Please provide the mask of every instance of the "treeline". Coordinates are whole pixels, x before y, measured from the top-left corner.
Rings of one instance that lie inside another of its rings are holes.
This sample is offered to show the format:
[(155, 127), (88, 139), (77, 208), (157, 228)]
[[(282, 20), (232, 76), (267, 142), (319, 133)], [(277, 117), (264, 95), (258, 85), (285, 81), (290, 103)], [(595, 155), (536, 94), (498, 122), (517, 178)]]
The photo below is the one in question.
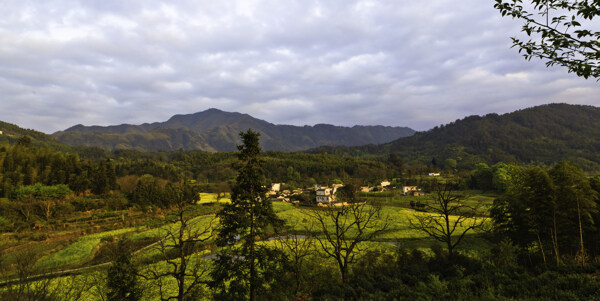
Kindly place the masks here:
[(496, 235), (508, 238), (519, 247), (522, 252), (531, 255), (546, 264), (553, 260), (557, 266), (566, 258), (570, 258), (583, 265), (596, 256), (600, 255), (600, 244), (597, 239), (600, 235), (600, 230), (597, 226), (600, 221), (600, 203), (599, 199), (600, 185), (600, 179), (596, 177), (588, 179), (579, 167), (569, 162), (561, 162), (548, 169), (537, 167), (522, 167), (512, 166), (508, 174), (509, 180), (504, 194), (494, 201), (490, 216), (494, 222)]
[[(265, 161), (265, 176), (268, 182), (284, 182), (297, 187), (306, 187), (316, 184), (330, 184), (336, 179), (343, 181), (355, 178), (363, 179), (367, 183), (374, 183), (397, 174), (396, 167), (390, 165), (384, 161), (373, 161), (327, 154), (316, 154), (273, 152), (266, 152), (264, 156)], [(134, 175), (141, 176), (148, 174), (171, 181), (177, 181), (183, 179), (193, 179), (200, 183), (210, 183), (209, 190), (219, 183), (232, 180), (236, 175), (233, 164), (236, 160), (236, 155), (232, 152), (211, 153), (199, 151), (181, 151), (146, 153), (134, 151), (119, 151), (112, 153), (116, 163), (115, 167), (118, 176)]]
[(508, 238), (528, 254), (528, 250), (535, 250), (535, 256), (547, 264), (551, 259), (559, 263), (563, 254), (573, 258), (577, 256), (578, 260), (587, 260), (589, 256), (600, 256), (600, 245), (597, 240), (600, 235), (600, 230), (597, 226), (600, 221), (600, 176), (588, 177), (579, 166), (571, 162), (563, 161), (550, 167), (528, 166), (514, 164), (498, 163), (492, 166), (481, 163), (476, 165), (470, 176), (468, 184), (471, 188), (497, 192), (501, 196), (495, 200), (490, 215), (495, 225), (495, 233), (497, 237)]
[(597, 300), (600, 296), (600, 283), (591, 277), (598, 265), (581, 266), (543, 267), (534, 267), (520, 262), (514, 247), (505, 243), (498, 243), (489, 255), (479, 259), (458, 255), (451, 258), (438, 246), (433, 246), (434, 256), (428, 255), (417, 249), (412, 250), (400, 249), (395, 253), (386, 253), (376, 250), (368, 250), (352, 267), (348, 283), (331, 282), (331, 272), (326, 270), (324, 266), (307, 261), (305, 270), (314, 272), (304, 279), (303, 287), (308, 293), (309, 298), (317, 300)]
[(117, 188), (116, 181), (115, 167), (111, 160), (90, 161), (80, 159), (77, 155), (54, 151), (47, 148), (30, 147), (26, 141), (9, 146), (0, 146), (0, 197), (9, 197), (20, 186), (32, 185), (38, 183), (50, 186), (64, 184), (77, 194), (81, 194), (88, 190), (96, 194), (102, 194)]
[[(210, 153), (198, 151), (144, 152), (127, 150), (107, 152), (93, 148), (81, 148), (82, 155), (54, 150), (48, 147), (33, 147), (30, 138), (23, 136), (12, 145), (0, 145), (0, 216), (0, 228), (13, 230), (33, 227), (38, 223), (48, 223), (50, 218), (67, 215), (73, 212), (97, 209), (119, 210), (134, 206), (141, 210), (169, 207), (181, 192), (191, 194), (201, 191), (222, 193), (229, 190), (229, 184), (237, 174), (233, 167), (237, 159), (234, 153)], [(285, 182), (289, 188), (308, 187), (317, 184), (330, 184), (334, 182), (345, 182), (355, 178), (362, 178), (375, 183), (396, 172), (385, 162), (368, 161), (323, 154), (314, 155), (298, 153), (268, 152), (265, 159), (267, 182)], [(66, 188), (69, 193), (56, 197), (48, 198), (46, 192), (58, 188)]]

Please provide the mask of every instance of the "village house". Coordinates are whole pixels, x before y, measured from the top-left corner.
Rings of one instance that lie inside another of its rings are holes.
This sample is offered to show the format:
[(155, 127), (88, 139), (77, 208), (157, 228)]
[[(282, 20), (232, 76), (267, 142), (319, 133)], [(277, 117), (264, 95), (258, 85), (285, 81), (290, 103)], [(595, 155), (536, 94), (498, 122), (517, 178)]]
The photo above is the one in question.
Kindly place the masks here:
[(330, 188), (320, 188), (316, 190), (316, 202), (319, 203), (328, 204), (334, 201), (334, 195), (332, 195), (331, 191), (333, 190)]
[(421, 190), (416, 186), (404, 186), (403, 185), (402, 190), (403, 195), (414, 195), (413, 192), (417, 192)]
[(316, 189), (316, 199), (317, 203), (326, 204), (330, 204), (335, 202), (335, 194), (337, 191), (337, 189), (343, 187), (343, 185), (339, 184), (333, 184), (331, 188), (327, 187), (320, 187)]

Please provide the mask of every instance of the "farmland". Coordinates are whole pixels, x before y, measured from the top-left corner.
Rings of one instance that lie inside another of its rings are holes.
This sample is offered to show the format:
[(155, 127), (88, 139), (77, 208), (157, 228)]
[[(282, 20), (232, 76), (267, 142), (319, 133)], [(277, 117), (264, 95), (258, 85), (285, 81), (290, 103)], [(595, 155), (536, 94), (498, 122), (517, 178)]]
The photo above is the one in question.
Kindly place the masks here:
[[(31, 274), (64, 270), (87, 267), (74, 277), (60, 277), (53, 280), (55, 285), (67, 281), (82, 281), (88, 277), (100, 277), (106, 265), (100, 265), (110, 260), (105, 251), (117, 241), (125, 239), (137, 248), (135, 260), (155, 268), (165, 267), (159, 251), (153, 243), (159, 241), (165, 234), (167, 230), (177, 230), (180, 224), (169, 222), (174, 218), (169, 211), (152, 212), (153, 219), (142, 219), (129, 221), (128, 226), (88, 234), (83, 226), (77, 223), (81, 218), (71, 217), (72, 225), (64, 227), (72, 231), (60, 231), (47, 233), (45, 240), (24, 242), (16, 241), (5, 233), (3, 252), (6, 266), (13, 266), (27, 245), (27, 250), (39, 250), (29, 253), (35, 259)], [(424, 233), (411, 229), (409, 221), (414, 215), (428, 214), (411, 209), (409, 204), (412, 199), (427, 203), (429, 197), (408, 197), (395, 195), (388, 193), (370, 193), (361, 197), (369, 203), (376, 199), (383, 200), (379, 220), (389, 220), (389, 228), (370, 242), (362, 243), (361, 252), (374, 251), (393, 254), (398, 247), (423, 250), (427, 254), (431, 254), (430, 248), (433, 243)], [(310, 212), (318, 209), (280, 202), (274, 202), (273, 207), (278, 216), (284, 221), (289, 232), (299, 234), (300, 239), (311, 236), (317, 239), (323, 236), (322, 230), (318, 229)], [(197, 205), (194, 214), (198, 216), (191, 220), (194, 228), (205, 228), (215, 221), (215, 213), (220, 207), (215, 194), (203, 193), (199, 198), (203, 201)], [(475, 256), (483, 255), (487, 247), (486, 242), (475, 234), (467, 238), (464, 251)], [(334, 267), (334, 263), (325, 258), (316, 244), (311, 244), (311, 258), (318, 258), (324, 267)], [(211, 247), (198, 252), (192, 261), (205, 261), (205, 265), (210, 266), (210, 260), (203, 259), (211, 253)], [(86, 293), (85, 300), (99, 300), (98, 294), (106, 289), (102, 287), (95, 287)], [(488, 205), (489, 196), (477, 195), (468, 199), (472, 202), (479, 200)], [(17, 271), (7, 269), (4, 274), (5, 279), (12, 279)], [(276, 241), (269, 241), (265, 244), (281, 248), (281, 244)], [(111, 212), (116, 216), (123, 216), (126, 212)], [(229, 198), (222, 198), (219, 202), (227, 202)], [(148, 294), (155, 295), (149, 289)]]
[[(138, 270), (138, 279), (144, 300), (160, 300), (160, 294), (176, 294), (177, 284), (175, 278), (153, 279), (152, 275), (167, 272), (181, 260), (175, 256), (174, 247), (163, 244), (169, 233), (178, 233), (181, 227), (180, 217), (176, 207), (164, 208), (153, 207), (144, 211), (129, 209), (118, 210), (102, 209), (74, 213), (47, 225), (45, 229), (2, 234), (2, 281), (31, 277), (26, 290), (40, 292), (59, 300), (105, 300), (107, 295), (107, 271), (115, 257), (115, 251), (119, 242), (125, 243)], [(477, 220), (484, 222), (484, 226), (468, 232), (456, 249), (462, 263), (447, 263), (442, 244), (410, 224), (420, 217), (434, 216), (427, 209), (436, 199), (432, 194), (405, 196), (399, 190), (360, 193), (359, 202), (366, 208), (378, 208), (370, 227), (362, 234), (366, 235), (381, 228), (385, 230), (366, 241), (360, 242), (354, 254), (356, 258), (350, 266), (353, 277), (408, 277), (395, 285), (405, 289), (393, 295), (408, 299), (430, 298), (434, 294), (448, 300), (461, 296), (481, 296), (468, 290), (450, 294), (442, 288), (448, 285), (462, 285), (460, 273), (467, 273), (472, 281), (483, 281), (477, 277), (485, 276), (488, 281), (504, 281), (503, 274), (488, 274), (476, 267), (484, 263), (490, 270), (504, 266), (510, 270), (516, 266), (498, 253), (499, 248), (513, 248), (510, 243), (500, 245), (488, 236), (489, 211), (497, 194), (475, 190), (454, 191), (469, 208), (477, 208), (475, 214), (457, 225), (454, 241), (470, 222)], [(316, 218), (316, 212), (328, 212), (328, 208), (298, 203), (272, 202), (273, 211), (284, 221), (285, 230), (260, 239), (259, 245), (279, 250), (291, 258), (302, 252), (301, 269), (295, 270), (291, 265), (280, 280), (292, 294), (281, 298), (288, 299), (293, 297), (293, 282), (317, 291), (310, 293), (316, 299), (330, 300), (339, 294), (358, 294), (368, 299), (375, 298), (367, 285), (359, 292), (339, 283), (340, 271), (336, 262), (328, 253), (335, 249), (327, 241), (326, 229), (331, 233), (337, 231), (334, 221), (325, 219), (322, 226)], [(231, 201), (228, 195), (204, 192), (198, 195), (199, 200), (186, 214), (186, 233), (208, 230), (203, 237), (209, 239), (200, 244), (195, 244), (187, 259), (187, 264), (198, 269), (200, 284), (194, 292), (195, 300), (212, 300), (212, 289), (207, 285), (219, 250), (214, 243), (219, 227), (218, 211)], [(588, 296), (596, 288), (578, 271), (574, 274), (549, 274), (556, 279), (573, 279), (581, 289), (579, 296)], [(510, 289), (497, 294), (504, 296), (548, 296), (542, 291), (511, 293)], [(22, 288), (24, 284), (3, 282), (0, 294), (9, 294)], [(544, 275), (526, 274), (525, 278), (506, 283), (507, 287), (524, 284)], [(357, 228), (349, 227), (343, 238), (351, 241), (358, 236)], [(350, 225), (356, 218), (352, 216), (342, 218)], [(459, 216), (450, 216), (449, 223), (455, 222)], [(292, 271), (303, 275), (294, 279)], [(555, 280), (547, 280), (548, 286), (552, 286)], [(431, 272), (421, 274), (424, 267)], [(538, 255), (534, 245), (531, 252)], [(495, 285), (489, 284), (492, 290), (497, 289)], [(438, 275), (443, 275), (446, 280), (441, 280)], [(293, 249), (301, 245), (304, 249)], [(429, 292), (421, 296), (420, 291)]]

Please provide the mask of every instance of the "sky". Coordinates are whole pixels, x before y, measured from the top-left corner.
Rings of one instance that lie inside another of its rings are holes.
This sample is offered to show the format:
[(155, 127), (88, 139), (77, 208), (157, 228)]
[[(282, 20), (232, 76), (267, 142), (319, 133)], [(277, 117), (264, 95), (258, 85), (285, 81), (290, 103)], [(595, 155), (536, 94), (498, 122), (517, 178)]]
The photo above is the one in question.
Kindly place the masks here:
[(308, 125), (323, 123), (346, 126), (359, 125), (407, 126), (421, 131), (474, 114), (503, 113), (542, 104), (560, 102), (600, 106), (600, 83), (580, 78), (560, 67), (547, 68), (541, 60), (526, 61), (513, 47), (510, 37), (519, 35), (521, 24), (509, 18), (502, 18), (491, 0), (364, 1), (336, 0), (145, 1), (103, 0), (99, 1), (5, 0), (0, 2), (0, 120), (48, 133), (65, 129), (76, 124), (93, 125), (135, 124), (163, 121), (176, 114), (190, 114), (211, 108), (244, 113), (277, 124)]

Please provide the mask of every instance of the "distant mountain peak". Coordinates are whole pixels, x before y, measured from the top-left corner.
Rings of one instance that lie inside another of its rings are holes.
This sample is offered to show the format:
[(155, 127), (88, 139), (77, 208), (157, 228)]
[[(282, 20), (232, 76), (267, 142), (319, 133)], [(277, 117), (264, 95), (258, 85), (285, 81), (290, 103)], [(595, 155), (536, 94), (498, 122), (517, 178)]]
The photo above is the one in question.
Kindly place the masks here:
[(226, 112), (222, 110), (215, 108), (210, 108), (206, 110), (201, 112), (196, 112), (199, 113), (210, 113), (214, 112), (221, 113), (236, 113), (234, 112)]
[(75, 125), (65, 130), (66, 131), (77, 131), (82, 129), (86, 127), (82, 124), (78, 124), (76, 125)]
[(215, 108), (211, 108), (204, 111), (188, 114), (176, 114), (164, 122), (148, 123), (140, 125), (124, 125), (103, 127), (76, 125), (64, 131), (53, 134), (60, 142), (72, 145), (98, 146), (107, 149), (129, 148), (147, 150), (196, 149), (212, 151), (228, 151), (235, 150), (239, 141), (238, 133), (250, 129), (261, 132), (261, 143), (265, 150), (296, 151), (304, 150), (322, 145), (343, 145), (352, 146), (357, 145), (388, 142), (401, 137), (412, 135), (415, 131), (409, 128), (372, 126), (344, 127), (325, 124), (320, 124), (313, 126), (276, 125), (243, 113), (223, 111)]

